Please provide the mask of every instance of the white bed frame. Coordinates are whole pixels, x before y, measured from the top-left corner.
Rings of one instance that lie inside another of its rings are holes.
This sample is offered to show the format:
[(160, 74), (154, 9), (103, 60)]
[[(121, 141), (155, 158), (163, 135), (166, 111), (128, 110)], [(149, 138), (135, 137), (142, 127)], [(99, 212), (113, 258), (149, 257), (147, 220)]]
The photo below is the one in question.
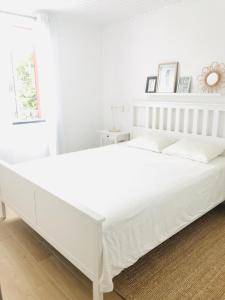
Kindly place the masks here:
[[(103, 247), (102, 242), (103, 237), (102, 226), (105, 218), (83, 207), (74, 207), (50, 193), (47, 189), (36, 185), (31, 181), (18, 174), (13, 167), (1, 162), (0, 165), (0, 185), (1, 189), (0, 210), (0, 217), (5, 218), (6, 216), (5, 204), (9, 206), (16, 211), (18, 215), (53, 246), (93, 282), (93, 300), (103, 300), (103, 294), (100, 290), (100, 279), (102, 267), (102, 251)], [(205, 103), (188, 103), (164, 101), (137, 101), (133, 106), (133, 132), (134, 136), (145, 134), (148, 130), (155, 130), (165, 132), (174, 132), (174, 134), (211, 136), (215, 138), (225, 138), (225, 97), (213, 98), (204, 97)], [(216, 100), (219, 103), (212, 103)], [(163, 99), (167, 98), (162, 96)]]

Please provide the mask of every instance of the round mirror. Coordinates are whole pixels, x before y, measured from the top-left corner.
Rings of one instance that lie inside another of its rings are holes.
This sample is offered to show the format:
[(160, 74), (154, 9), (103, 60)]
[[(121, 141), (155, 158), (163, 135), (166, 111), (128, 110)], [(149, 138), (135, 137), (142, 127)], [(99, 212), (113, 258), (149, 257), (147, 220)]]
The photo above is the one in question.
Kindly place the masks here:
[(211, 72), (211, 74), (210, 72), (206, 78), (206, 82), (208, 86), (213, 87), (211, 86), (216, 86), (218, 83), (220, 79), (220, 77), (219, 73), (218, 73), (214, 71)]
[(198, 77), (199, 83), (199, 85), (203, 92), (213, 93), (225, 88), (225, 64), (221, 63), (213, 62), (211, 65), (207, 66), (202, 69), (202, 74)]

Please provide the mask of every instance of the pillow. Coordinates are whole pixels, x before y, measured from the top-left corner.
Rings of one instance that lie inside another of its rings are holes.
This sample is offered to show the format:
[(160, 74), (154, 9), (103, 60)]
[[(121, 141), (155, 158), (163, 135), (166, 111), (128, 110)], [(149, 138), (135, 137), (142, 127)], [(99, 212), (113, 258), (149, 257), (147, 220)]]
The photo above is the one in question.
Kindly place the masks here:
[(213, 140), (211, 142), (208, 138), (208, 140), (200, 139), (184, 138), (179, 141), (163, 150), (163, 153), (168, 155), (177, 156), (183, 158), (185, 158), (197, 161), (207, 163), (210, 161), (223, 153), (225, 149), (225, 145), (222, 143), (217, 142)]
[(138, 148), (155, 152), (162, 152), (163, 149), (168, 146), (176, 142), (177, 140), (176, 138), (160, 134), (148, 134), (150, 135), (143, 136), (136, 138), (133, 139), (126, 144), (130, 147)]

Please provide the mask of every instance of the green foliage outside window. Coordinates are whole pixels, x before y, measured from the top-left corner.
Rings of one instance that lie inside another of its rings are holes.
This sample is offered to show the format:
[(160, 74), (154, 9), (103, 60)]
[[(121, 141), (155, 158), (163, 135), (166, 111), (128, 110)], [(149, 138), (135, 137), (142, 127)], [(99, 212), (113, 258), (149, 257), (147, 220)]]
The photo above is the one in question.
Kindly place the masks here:
[(35, 69), (33, 57), (32, 55), (31, 55), (21, 60), (17, 61), (16, 66), (16, 95), (19, 112), (21, 118), (24, 119), (31, 118), (35, 118), (37, 113), (38, 108), (36, 91), (35, 80)]

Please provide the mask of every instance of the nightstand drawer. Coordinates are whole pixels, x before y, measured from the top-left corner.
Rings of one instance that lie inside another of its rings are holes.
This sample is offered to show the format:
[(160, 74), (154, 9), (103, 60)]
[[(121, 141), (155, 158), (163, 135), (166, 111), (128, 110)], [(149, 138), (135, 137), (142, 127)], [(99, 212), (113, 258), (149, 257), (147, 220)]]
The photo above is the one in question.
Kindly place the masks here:
[(117, 143), (118, 143), (130, 140), (130, 133), (123, 133), (125, 134), (118, 135), (117, 138)]
[(105, 146), (108, 145), (114, 144), (116, 142), (114, 137), (112, 137), (108, 135), (103, 135), (101, 138), (101, 145)]

